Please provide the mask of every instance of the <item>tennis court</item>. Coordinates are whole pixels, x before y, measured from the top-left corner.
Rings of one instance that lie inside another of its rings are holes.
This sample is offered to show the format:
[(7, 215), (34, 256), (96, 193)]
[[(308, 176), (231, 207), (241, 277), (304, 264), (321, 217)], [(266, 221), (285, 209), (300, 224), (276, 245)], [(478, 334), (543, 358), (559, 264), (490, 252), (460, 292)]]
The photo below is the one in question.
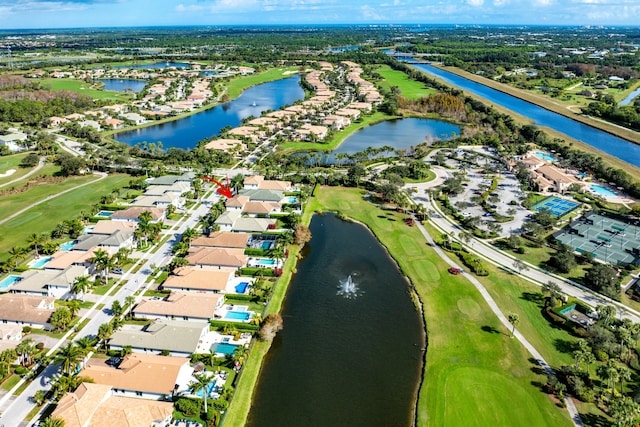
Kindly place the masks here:
[(622, 217), (611, 217), (592, 212), (576, 220), (553, 236), (560, 242), (568, 245), (580, 253), (590, 253), (597, 259), (615, 265), (626, 265), (631, 264), (636, 266), (640, 264), (640, 226), (637, 221)]
[(568, 200), (553, 196), (550, 196), (546, 198), (533, 205), (531, 209), (536, 211), (547, 210), (555, 216), (560, 217), (567, 214), (577, 208), (580, 204), (576, 202)]

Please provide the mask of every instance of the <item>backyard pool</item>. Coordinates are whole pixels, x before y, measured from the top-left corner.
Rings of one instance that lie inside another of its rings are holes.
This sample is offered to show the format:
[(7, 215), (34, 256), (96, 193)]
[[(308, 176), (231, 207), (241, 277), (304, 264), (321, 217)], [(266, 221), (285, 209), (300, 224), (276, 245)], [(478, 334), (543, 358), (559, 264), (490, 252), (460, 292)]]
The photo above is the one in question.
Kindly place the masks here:
[(284, 203), (289, 204), (297, 204), (298, 202), (298, 198), (296, 197), (288, 197), (284, 199)]
[[(207, 385), (207, 396), (210, 396), (211, 392), (215, 389), (216, 383), (215, 378), (212, 382)], [(200, 398), (203, 398), (204, 394), (204, 392), (202, 388), (195, 393), (192, 393), (196, 396)]]
[(34, 269), (42, 268), (53, 258), (50, 256), (46, 257), (42, 257), (38, 259), (31, 260), (28, 264), (29, 268), (36, 268)]
[(252, 316), (252, 312), (242, 311), (230, 310), (225, 314), (224, 319), (227, 320), (237, 321), (241, 321), (245, 322), (250, 320)]
[(613, 191), (606, 187), (599, 185), (593, 184), (589, 186), (590, 190), (601, 196), (606, 197), (619, 197), (619, 194)]
[(244, 294), (249, 286), (249, 282), (242, 282), (236, 285), (235, 286), (235, 292), (240, 294)]
[(76, 245), (76, 241), (68, 241), (70, 242), (65, 242), (65, 243), (61, 245), (59, 249), (62, 251), (68, 251), (72, 250), (75, 245)]
[(268, 250), (272, 248), (273, 242), (271, 241), (263, 241), (261, 244), (261, 248), (264, 250)]
[(0, 292), (4, 291), (8, 288), (13, 284), (21, 280), (21, 277), (16, 275), (11, 275), (0, 281)]
[(555, 158), (552, 156), (546, 153), (542, 152), (535, 152), (535, 156), (543, 160), (551, 162), (555, 161)]
[(267, 268), (274, 267), (276, 264), (276, 260), (272, 259), (262, 258), (260, 259), (256, 259), (254, 263), (252, 264), (256, 267), (262, 267)]
[(219, 343), (215, 343), (211, 346), (211, 350), (215, 352), (216, 353), (220, 353), (226, 355), (233, 354), (235, 350), (235, 349), (239, 347), (239, 345), (226, 343), (225, 342), (221, 342)]
[(100, 210), (95, 216), (96, 217), (109, 218), (115, 213), (112, 211)]

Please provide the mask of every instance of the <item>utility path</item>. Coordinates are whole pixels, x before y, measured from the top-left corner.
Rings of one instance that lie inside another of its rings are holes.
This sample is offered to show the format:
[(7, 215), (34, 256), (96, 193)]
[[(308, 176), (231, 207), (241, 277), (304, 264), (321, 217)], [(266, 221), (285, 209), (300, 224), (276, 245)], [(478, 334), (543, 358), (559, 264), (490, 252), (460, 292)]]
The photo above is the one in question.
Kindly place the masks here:
[[(463, 270), (463, 276), (470, 281), (479, 292), (491, 309), (501, 322), (507, 329), (511, 329), (511, 325), (508, 319), (502, 312), (494, 300), (484, 286), (472, 275)], [(535, 358), (537, 363), (549, 374), (555, 376), (555, 373), (539, 352), (535, 349), (519, 331), (515, 330), (514, 337), (519, 340), (531, 355)], [(435, 243), (424, 227), (419, 221), (415, 221), (419, 229), (429, 244), (446, 263), (453, 267), (462, 268), (450, 259)], [(583, 422), (573, 402), (570, 397), (564, 397), (565, 405), (570, 414), (574, 426), (579, 427), (584, 427)]]
[(99, 178), (88, 182), (60, 192), (55, 194), (50, 195), (8, 216), (0, 221), (0, 225), (4, 223), (37, 206), (50, 200), (83, 187), (89, 185), (93, 184), (107, 177), (108, 174), (101, 172), (94, 172), (95, 175), (99, 175)]

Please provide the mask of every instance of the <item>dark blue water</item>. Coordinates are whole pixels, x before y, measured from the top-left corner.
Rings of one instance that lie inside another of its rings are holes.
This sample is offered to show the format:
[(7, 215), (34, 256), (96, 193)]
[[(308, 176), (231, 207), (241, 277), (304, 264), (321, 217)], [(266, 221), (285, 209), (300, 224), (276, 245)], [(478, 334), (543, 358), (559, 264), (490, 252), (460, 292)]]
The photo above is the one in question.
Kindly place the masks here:
[[(407, 283), (382, 246), (364, 226), (339, 220), (333, 214), (313, 217), (310, 227), (312, 238), (288, 289), (282, 314), (284, 327), (273, 342), (263, 365), (246, 426), (250, 427), (291, 426), (319, 427), (340, 426), (360, 427), (385, 426), (401, 427), (413, 425), (413, 413), (422, 364), (422, 349), (425, 345), (422, 320), (411, 299)], [(339, 293), (339, 287), (350, 274), (358, 289), (355, 298), (349, 299)]]
[(224, 104), (175, 121), (116, 134), (115, 139), (132, 145), (145, 141), (154, 143), (161, 141), (164, 148), (173, 147), (188, 149), (195, 147), (198, 141), (218, 135), (220, 130), (228, 126), (235, 127), (241, 124), (242, 120), (250, 116), (260, 117), (263, 111), (279, 109), (284, 106), (292, 104), (296, 101), (304, 99), (304, 92), (299, 84), (300, 76), (295, 76), (288, 78), (265, 83), (247, 89), (237, 98)]
[(110, 91), (126, 92), (128, 91), (136, 93), (142, 91), (147, 84), (147, 82), (139, 80), (125, 79), (97, 79), (98, 82), (104, 83), (103, 89)]
[[(322, 162), (330, 164), (337, 162), (336, 155), (341, 153), (352, 154), (365, 150), (369, 147), (378, 148), (389, 146), (396, 150), (409, 150), (426, 140), (447, 139), (459, 134), (460, 130), (459, 126), (439, 120), (416, 118), (406, 118), (402, 119), (384, 121), (364, 128), (357, 131), (345, 139), (338, 148), (323, 156)], [(395, 152), (381, 153), (375, 157), (395, 156)], [(316, 152), (316, 156), (321, 154)]]
[(583, 124), (525, 101), (446, 71), (427, 64), (412, 64), (415, 68), (437, 77), (464, 90), (475, 94), (533, 120), (539, 126), (545, 126), (565, 134), (570, 137), (583, 142), (640, 168), (640, 146), (631, 142)]

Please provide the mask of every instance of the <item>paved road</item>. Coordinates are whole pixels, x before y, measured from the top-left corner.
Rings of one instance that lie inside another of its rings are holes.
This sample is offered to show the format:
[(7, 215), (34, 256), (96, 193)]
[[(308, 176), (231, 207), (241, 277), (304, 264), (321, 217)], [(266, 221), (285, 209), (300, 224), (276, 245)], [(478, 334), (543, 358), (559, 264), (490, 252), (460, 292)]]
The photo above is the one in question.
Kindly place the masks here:
[(1, 220), (0, 219), (0, 224), (2, 224), (37, 206), (50, 200), (83, 187), (94, 183), (107, 177), (108, 175), (102, 172), (94, 172), (95, 175), (99, 175), (99, 178), (94, 180), (74, 187), (52, 195), (46, 197), (8, 216)]
[[(508, 319), (502, 312), (485, 287), (472, 275), (463, 270), (462, 275), (474, 285), (493, 312), (509, 331), (512, 327)], [(547, 373), (555, 376), (555, 372), (541, 355), (528, 341), (519, 331), (515, 330), (514, 337), (520, 341), (527, 350), (536, 360), (536, 361)], [(421, 223), (416, 221), (418, 227), (429, 244), (444, 261), (451, 266), (459, 268), (461, 267), (454, 262), (437, 246)], [(575, 426), (580, 427), (584, 426), (576, 407), (570, 397), (565, 397), (565, 403), (568, 411)]]
[[(171, 258), (171, 248), (187, 227), (194, 227), (201, 216), (207, 213), (209, 206), (202, 203), (189, 210), (182, 220), (175, 224), (171, 229), (164, 231), (164, 234), (172, 234), (176, 237), (168, 239), (155, 253), (148, 252), (137, 262), (143, 264), (137, 273), (125, 274), (115, 286), (125, 283), (114, 296), (103, 296), (93, 307), (104, 304), (105, 309), (97, 311), (93, 308), (86, 313), (84, 318), (91, 317), (90, 321), (79, 333), (77, 338), (85, 336), (96, 336), (100, 325), (109, 322), (112, 316), (108, 309), (115, 299), (123, 303), (126, 297), (132, 295), (140, 288), (147, 285), (146, 282), (153, 270), (152, 266), (159, 267), (165, 264)], [(37, 390), (49, 390), (51, 378), (58, 373), (58, 366), (51, 364), (18, 396), (13, 398), (11, 392), (0, 400), (0, 408), (4, 409), (0, 418), (0, 425), (4, 427), (21, 427), (28, 424), (22, 422), (33, 408), (34, 404), (31, 399)], [(61, 346), (73, 331), (69, 331), (50, 352), (51, 353)], [(216, 203), (220, 196), (213, 191), (207, 200)]]
[(26, 174), (20, 177), (6, 183), (2, 184), (0, 184), (0, 188), (19, 182), (29, 177), (37, 172), (44, 166), (46, 157), (42, 156), (44, 157), (41, 157), (37, 166)]

